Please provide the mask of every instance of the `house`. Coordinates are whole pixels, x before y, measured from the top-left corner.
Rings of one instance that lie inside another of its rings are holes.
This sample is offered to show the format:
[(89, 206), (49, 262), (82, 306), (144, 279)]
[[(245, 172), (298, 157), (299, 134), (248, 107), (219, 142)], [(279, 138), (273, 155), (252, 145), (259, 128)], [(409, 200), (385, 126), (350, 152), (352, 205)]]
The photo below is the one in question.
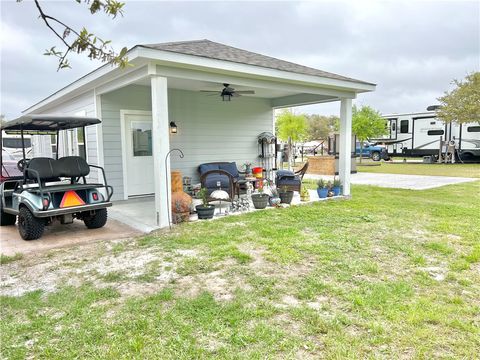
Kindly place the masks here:
[[(375, 90), (374, 84), (296, 64), (206, 40), (137, 45), (130, 49), (127, 55), (132, 66), (125, 69), (114, 68), (107, 64), (82, 77), (25, 110), (24, 114), (60, 114), (94, 116), (101, 119), (103, 123), (86, 129), (86, 139), (82, 139), (74, 132), (59, 138), (59, 155), (77, 153), (80, 141), (86, 146), (88, 163), (104, 166), (110, 186), (115, 190), (114, 201), (149, 194), (155, 194), (155, 216), (158, 227), (168, 226), (168, 197), (170, 168), (180, 170), (184, 176), (197, 177), (196, 168), (201, 163), (216, 161), (235, 161), (239, 164), (258, 161), (257, 135), (265, 131), (274, 132), (274, 109), (334, 101), (340, 101), (341, 135), (340, 175), (346, 196), (350, 194), (351, 115), (352, 100), (360, 93)], [(220, 92), (224, 87), (223, 83), (246, 93), (240, 97), (221, 97)], [(185, 156), (181, 160), (176, 154), (166, 155), (174, 148), (181, 149)], [(219, 92), (209, 94), (206, 90)]]

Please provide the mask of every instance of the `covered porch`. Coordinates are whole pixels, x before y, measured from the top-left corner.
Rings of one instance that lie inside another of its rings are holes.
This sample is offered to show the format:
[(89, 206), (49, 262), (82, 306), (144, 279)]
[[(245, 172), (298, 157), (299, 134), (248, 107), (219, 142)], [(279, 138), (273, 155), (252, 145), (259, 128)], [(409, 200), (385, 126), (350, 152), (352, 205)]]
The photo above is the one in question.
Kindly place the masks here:
[[(134, 222), (140, 222), (145, 229), (150, 230), (169, 226), (168, 213), (172, 210), (167, 199), (171, 199), (170, 170), (180, 170), (183, 176), (187, 176), (198, 182), (197, 168), (200, 163), (219, 161), (235, 162), (239, 168), (247, 161), (259, 165), (257, 135), (266, 131), (274, 133), (274, 109), (334, 101), (341, 102), (339, 177), (342, 183), (344, 196), (350, 196), (351, 136), (351, 114), (352, 100), (357, 95), (353, 92), (342, 91), (326, 87), (319, 87), (295, 84), (287, 81), (269, 81), (208, 72), (169, 68), (156, 64), (150, 64), (144, 68), (136, 70), (130, 76), (96, 90), (97, 114), (103, 121), (100, 134), (105, 171), (115, 189), (115, 200), (124, 200), (115, 205), (128, 220), (129, 211), (140, 210), (130, 214)], [(201, 90), (220, 91), (224, 82), (238, 90), (250, 90), (255, 93), (233, 98), (229, 101), (222, 101), (220, 94), (213, 96)], [(185, 156), (181, 159), (178, 152), (168, 153), (173, 149), (180, 149)], [(176, 124), (176, 133), (171, 132), (171, 123)], [(139, 134), (143, 135), (145, 144), (138, 138)]]

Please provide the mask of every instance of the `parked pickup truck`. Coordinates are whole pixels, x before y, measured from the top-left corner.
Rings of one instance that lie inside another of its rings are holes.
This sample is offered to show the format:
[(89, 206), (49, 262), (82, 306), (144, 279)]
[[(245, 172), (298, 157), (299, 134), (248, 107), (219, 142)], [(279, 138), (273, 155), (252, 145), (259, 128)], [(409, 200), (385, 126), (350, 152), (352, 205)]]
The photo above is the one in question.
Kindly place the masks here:
[[(362, 157), (367, 157), (372, 158), (373, 161), (379, 161), (382, 160), (380, 159), (389, 160), (389, 157), (386, 148), (382, 146), (376, 145), (374, 145), (368, 142), (364, 142), (363, 148)], [(356, 155), (360, 155), (361, 151), (360, 146), (360, 142), (356, 142)]]

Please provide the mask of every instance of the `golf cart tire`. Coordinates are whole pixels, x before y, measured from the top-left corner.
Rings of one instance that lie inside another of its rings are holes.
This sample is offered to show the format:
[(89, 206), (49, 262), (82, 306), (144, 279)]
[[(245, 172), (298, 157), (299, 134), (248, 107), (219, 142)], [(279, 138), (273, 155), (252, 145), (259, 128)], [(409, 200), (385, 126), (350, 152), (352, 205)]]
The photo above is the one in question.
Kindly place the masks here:
[(19, 211), (18, 220), (18, 225), (20, 236), (25, 240), (34, 240), (39, 238), (43, 235), (45, 224), (45, 219), (36, 218), (28, 208), (24, 206), (21, 206)]
[(372, 160), (375, 161), (379, 161), (381, 160), (381, 156), (379, 152), (376, 151), (372, 153)]
[(0, 214), (0, 226), (5, 226), (14, 225), (16, 221), (16, 215), (14, 215), (1, 211)]
[(106, 224), (107, 220), (107, 209), (103, 208), (103, 209), (96, 210), (94, 215), (87, 217), (86, 216), (83, 220), (87, 228), (91, 229), (95, 229), (103, 227)]

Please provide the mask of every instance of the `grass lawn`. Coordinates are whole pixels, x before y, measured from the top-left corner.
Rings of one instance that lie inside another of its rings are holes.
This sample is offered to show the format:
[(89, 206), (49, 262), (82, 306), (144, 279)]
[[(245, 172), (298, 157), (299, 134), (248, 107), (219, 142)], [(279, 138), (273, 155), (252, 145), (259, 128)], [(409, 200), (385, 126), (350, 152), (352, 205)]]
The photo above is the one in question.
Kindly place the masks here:
[(203, 358), (261, 359), (268, 358), (466, 358), (478, 358), (480, 339), (480, 181), (425, 191), (414, 191), (354, 185), (352, 200), (327, 202), (226, 217), (217, 221), (184, 224), (174, 230), (127, 241), (105, 242), (10, 260), (2, 265), (1, 310), (1, 358), (107, 358), (165, 358), (180, 359)]
[(364, 164), (379, 164), (379, 166), (357, 166), (357, 172), (379, 173), (400, 174), (421, 175), (444, 176), (480, 178), (480, 164), (434, 164), (412, 163), (399, 163), (377, 162), (376, 163), (365, 161)]

